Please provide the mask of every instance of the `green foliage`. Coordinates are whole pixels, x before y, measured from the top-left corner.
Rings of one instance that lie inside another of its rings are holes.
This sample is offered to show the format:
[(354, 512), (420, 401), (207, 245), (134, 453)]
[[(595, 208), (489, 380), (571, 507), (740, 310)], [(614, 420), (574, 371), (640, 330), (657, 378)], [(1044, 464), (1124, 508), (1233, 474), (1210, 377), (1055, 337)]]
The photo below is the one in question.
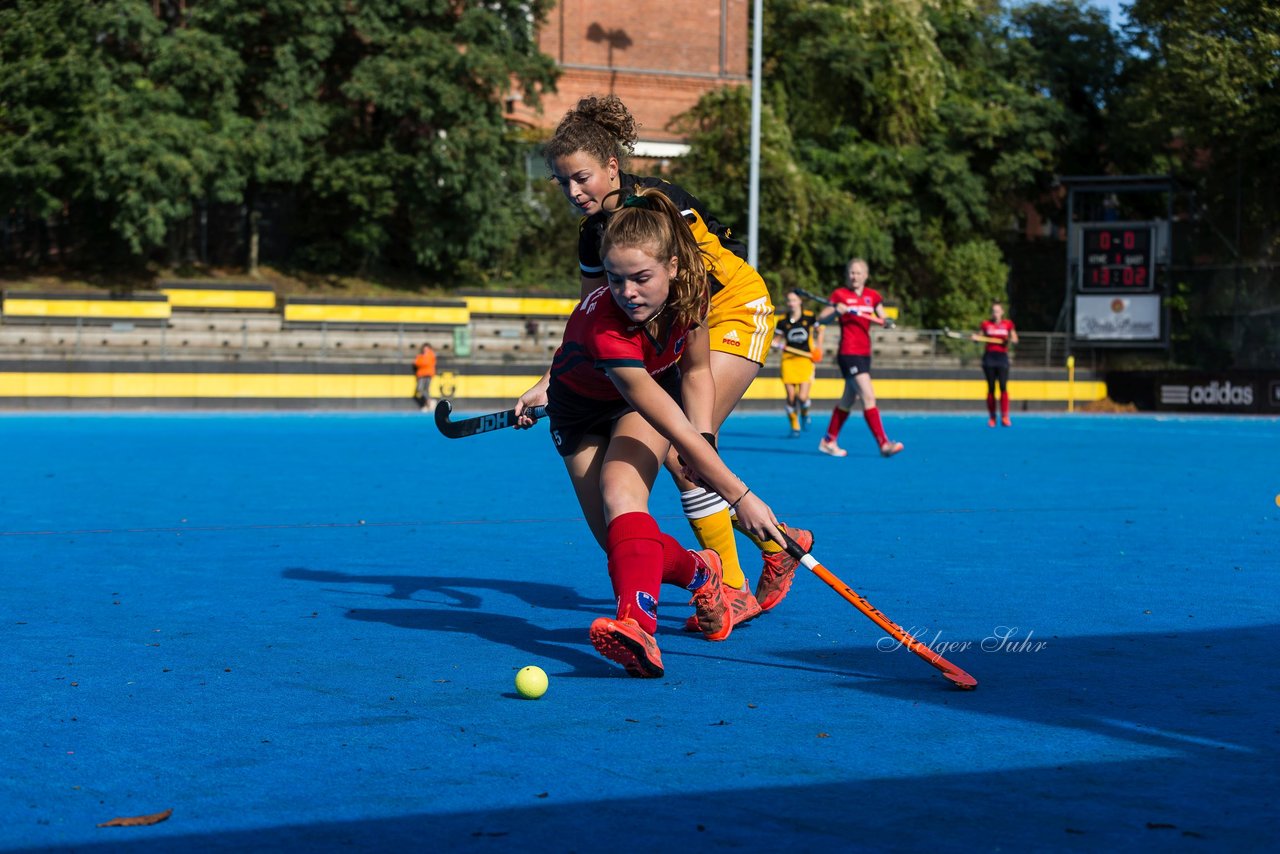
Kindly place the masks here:
[(301, 213), (296, 232), (315, 263), (340, 267), (416, 266), (440, 276), (487, 266), (520, 238), (528, 216), (511, 202), (525, 186), (518, 164), (523, 148), (504, 120), (502, 97), (515, 86), (533, 106), (555, 77), (554, 63), (535, 48), (534, 28), (545, 16), (552, 0), (484, 4), (421, 0), (194, 0), (181, 4), (154, 4), (148, 0), (17, 0), (0, 8), (0, 203), (29, 217), (66, 216), (80, 221), (82, 231), (105, 222), (114, 243), (136, 259), (148, 256), (205, 200), (243, 202), (251, 214), (262, 192), (292, 194)]
[[(853, 254), (876, 258), (891, 254), (891, 242), (871, 210), (816, 173), (802, 167), (789, 126), (772, 104), (766, 104), (762, 111), (761, 156), (761, 226), (759, 233), (759, 267), (776, 299), (790, 287), (822, 290), (831, 284), (830, 270), (841, 268)], [(673, 165), (672, 178), (699, 197), (718, 220), (731, 226), (739, 238), (746, 240), (748, 221), (748, 140), (742, 130), (750, 125), (750, 97), (747, 89), (738, 87), (712, 92), (673, 124), (675, 130), (690, 139), (691, 153)], [(785, 110), (785, 96), (779, 91), (774, 99)]]
[(812, 130), (819, 138), (851, 127), (894, 145), (918, 140), (931, 121), (933, 112), (943, 96), (946, 72), (928, 12), (938, 5), (930, 0), (845, 0), (836, 3), (819, 0), (780, 0), (766, 4), (765, 29), (768, 79), (790, 93), (794, 125)]
[(6, 107), (0, 133), (0, 195), (6, 207), (44, 218), (67, 211), (81, 216), (88, 231), (105, 226), (133, 256), (160, 245), (173, 225), (191, 214), (193, 201), (210, 193), (234, 199), (242, 183), (228, 141), (241, 125), (234, 113), (237, 60), (215, 37), (195, 29), (170, 29), (145, 1), (123, 0), (93, 4), (21, 0), (0, 12), (0, 98)]
[(1053, 0), (1015, 5), (1010, 10), (1012, 48), (1022, 56), (1021, 65), (1029, 83), (1049, 96), (1056, 109), (1049, 128), (1064, 142), (1057, 158), (1057, 171), (1062, 174), (1087, 175), (1103, 174), (1107, 171), (1103, 161), (1107, 136), (1108, 108), (1119, 93), (1124, 51), (1103, 10), (1085, 6), (1075, 0)]
[(543, 13), (550, 4), (474, 4), (384, 2), (342, 6), (343, 29), (334, 52), (341, 85), (321, 96), (327, 112), (327, 129), (318, 160), (301, 194), (316, 236), (339, 228), (347, 251), (343, 260), (366, 268), (379, 260), (405, 263), (446, 275), (489, 265), (520, 237), (523, 213), (510, 200), (518, 199), (525, 182), (519, 159), (521, 146), (505, 121), (501, 99), (513, 76), (524, 82), (535, 104), (539, 88), (552, 82), (552, 61), (534, 50), (527, 12)]
[[(133, 266), (167, 251), (204, 202), (239, 206), (248, 224), (267, 199), (288, 198), (295, 262), (304, 268), (393, 276), (400, 281), (575, 286), (575, 218), (554, 188), (524, 175), (530, 142), (507, 121), (502, 100), (513, 90), (534, 107), (558, 73), (535, 41), (554, 0), (472, 3), (449, 0), (96, 0), (13, 0), (0, 4), (0, 210), (9, 221), (36, 222), (47, 236), (36, 250), (82, 266)], [(911, 321), (971, 328), (1011, 276), (997, 248), (1029, 203), (1058, 218), (1052, 187), (1058, 174), (1175, 173), (1197, 191), (1195, 254), (1270, 271), (1280, 239), (1280, 6), (1255, 0), (1134, 0), (1123, 39), (1086, 0), (772, 0), (766, 5), (759, 250), (761, 271), (777, 296), (791, 285), (822, 291), (841, 281), (850, 256), (868, 257), (875, 285), (899, 301)], [(749, 90), (731, 86), (709, 94), (671, 125), (693, 146), (671, 175), (744, 239), (747, 233)], [(1270, 275), (1259, 273), (1256, 287), (1235, 286), (1235, 297), (1268, 318)], [(1014, 275), (1014, 294), (1049, 288), (1028, 301), (1053, 308), (1062, 285), (1042, 275), (1025, 284)], [(1217, 290), (1196, 280), (1175, 295), (1172, 307), (1199, 306)], [(1231, 346), (1273, 352), (1275, 335), (1236, 332)]]
[(1006, 283), (1009, 270), (997, 245), (988, 240), (971, 240), (947, 248), (944, 254), (935, 260), (934, 267), (941, 283), (940, 294), (930, 314), (936, 326), (963, 329), (975, 328), (987, 317), (992, 301), (1006, 301)]
[(23, 0), (0, 8), (0, 210), (25, 209), (40, 217), (59, 211), (63, 196), (76, 190), (82, 179), (80, 132), (83, 127), (82, 114), (94, 88), (97, 69), (82, 56), (94, 28), (95, 10), (85, 4), (69, 0), (52, 2)]
[(1130, 55), (1126, 70), (1128, 82), (1117, 111), (1127, 119), (1111, 128), (1137, 166), (1153, 162), (1173, 172), (1198, 189), (1209, 224), (1239, 222), (1239, 246), (1232, 226), (1214, 226), (1221, 232), (1232, 232), (1232, 240), (1215, 239), (1209, 251), (1223, 259), (1258, 258), (1271, 260), (1280, 249), (1280, 200), (1274, 189), (1280, 185), (1280, 12), (1280, 5), (1252, 0), (1213, 3), (1207, 0), (1136, 0), (1130, 11)]
[(495, 256), (487, 266), (475, 274), (497, 285), (520, 289), (546, 290), (576, 297), (581, 287), (577, 256), (579, 212), (568, 203), (558, 186), (548, 181), (534, 181), (516, 209), (523, 217), (520, 239)]
[[(993, 239), (1012, 221), (1018, 206), (1049, 188), (1067, 124), (1064, 108), (1052, 100), (1043, 82), (1048, 72), (1033, 66), (1038, 53), (1004, 30), (993, 3), (881, 0), (790, 1), (769, 4), (765, 35), (767, 88), (762, 118), (760, 260), (765, 277), (776, 286), (828, 287), (842, 280), (846, 260), (857, 254), (870, 260), (873, 282), (902, 301), (909, 316), (932, 323), (967, 315), (970, 302), (988, 303), (993, 279), (1003, 293), (1008, 270), (991, 266), (1000, 257)], [(704, 97), (675, 127), (690, 139), (694, 152), (677, 166), (677, 179), (721, 212), (745, 226), (748, 93), (732, 89)], [(956, 258), (974, 263), (982, 286), (971, 298), (971, 280), (955, 275)]]

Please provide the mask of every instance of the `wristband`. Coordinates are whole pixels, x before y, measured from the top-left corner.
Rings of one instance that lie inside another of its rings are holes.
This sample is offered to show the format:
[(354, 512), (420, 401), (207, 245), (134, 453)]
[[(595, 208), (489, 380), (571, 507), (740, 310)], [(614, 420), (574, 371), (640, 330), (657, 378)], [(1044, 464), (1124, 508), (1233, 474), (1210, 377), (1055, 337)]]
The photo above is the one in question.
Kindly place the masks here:
[(735, 501), (729, 505), (730, 512), (736, 512), (737, 507), (740, 502), (751, 492), (751, 489), (748, 487), (744, 493)]

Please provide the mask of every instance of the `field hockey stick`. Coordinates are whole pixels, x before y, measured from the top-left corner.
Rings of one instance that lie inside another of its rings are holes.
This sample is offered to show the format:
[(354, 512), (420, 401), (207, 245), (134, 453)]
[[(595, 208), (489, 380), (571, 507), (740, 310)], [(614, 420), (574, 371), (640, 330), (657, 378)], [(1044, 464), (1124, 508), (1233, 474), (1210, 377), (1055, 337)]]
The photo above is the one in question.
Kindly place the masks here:
[[(875, 313), (873, 308), (870, 312), (861, 311), (856, 308), (852, 310), (860, 317), (866, 319), (870, 322), (889, 328), (894, 326), (892, 319), (885, 317), (881, 317)], [(799, 288), (793, 290), (802, 297), (810, 299), (828, 306), (834, 307), (836, 304), (828, 299)]]
[[(451, 401), (442, 398), (437, 405), (434, 412), (436, 425), (441, 433), (448, 438), (456, 439), (516, 426), (515, 408), (498, 412), (461, 419), (454, 421), (450, 418), (453, 407)], [(537, 406), (526, 411), (535, 420), (545, 415), (545, 407)]]
[(967, 334), (954, 331), (944, 327), (943, 330), (945, 337), (958, 340), (965, 340), (983, 343), (990, 343), (1012, 345), (1011, 341), (978, 334)]
[(794, 290), (797, 295), (829, 306), (835, 306), (829, 299), (812, 293), (800, 288), (795, 288)]
[(812, 351), (811, 351), (789, 346), (782, 348), (783, 352), (798, 356), (800, 356), (812, 359)]
[(782, 531), (786, 551), (800, 562), (898, 642), (937, 669), (951, 682), (962, 689), (971, 690), (977, 687), (977, 680), (965, 671), (951, 663), (889, 619), (859, 594), (828, 570), (786, 533)]

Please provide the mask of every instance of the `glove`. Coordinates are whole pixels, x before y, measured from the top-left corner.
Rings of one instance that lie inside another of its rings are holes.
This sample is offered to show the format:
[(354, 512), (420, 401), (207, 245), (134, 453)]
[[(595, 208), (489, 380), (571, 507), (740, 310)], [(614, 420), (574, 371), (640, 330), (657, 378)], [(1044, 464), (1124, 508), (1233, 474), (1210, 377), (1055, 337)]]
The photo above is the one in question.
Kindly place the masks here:
[(892, 317), (885, 317), (884, 329), (891, 329), (895, 328), (896, 324)]
[(810, 355), (811, 361), (815, 364), (822, 362), (823, 355), (822, 351), (816, 347), (810, 350)]

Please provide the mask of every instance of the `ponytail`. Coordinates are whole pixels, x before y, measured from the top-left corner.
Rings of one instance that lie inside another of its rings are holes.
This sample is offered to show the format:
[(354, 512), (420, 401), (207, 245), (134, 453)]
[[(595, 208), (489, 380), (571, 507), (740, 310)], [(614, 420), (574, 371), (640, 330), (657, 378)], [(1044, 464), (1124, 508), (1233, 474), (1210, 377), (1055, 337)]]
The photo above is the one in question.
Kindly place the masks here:
[(666, 305), (677, 325), (691, 327), (702, 323), (708, 310), (709, 295), (707, 259), (679, 209), (666, 195), (656, 188), (637, 188), (633, 194), (624, 198), (618, 211), (610, 216), (601, 244), (602, 257), (615, 247), (638, 248), (663, 261), (674, 256), (677, 261), (677, 272), (672, 281)]

